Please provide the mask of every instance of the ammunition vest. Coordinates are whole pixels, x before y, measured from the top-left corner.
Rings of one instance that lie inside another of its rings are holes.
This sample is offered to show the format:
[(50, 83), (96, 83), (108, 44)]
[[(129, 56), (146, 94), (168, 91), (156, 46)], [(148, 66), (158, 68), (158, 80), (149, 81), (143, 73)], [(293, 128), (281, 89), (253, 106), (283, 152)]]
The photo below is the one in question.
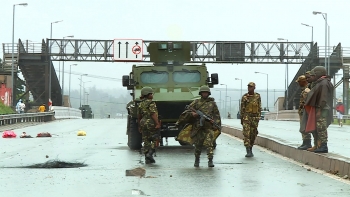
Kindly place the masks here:
[(249, 113), (258, 113), (259, 111), (258, 101), (256, 96), (255, 95), (253, 96), (249, 96), (248, 99), (246, 106), (246, 111), (244, 112)]

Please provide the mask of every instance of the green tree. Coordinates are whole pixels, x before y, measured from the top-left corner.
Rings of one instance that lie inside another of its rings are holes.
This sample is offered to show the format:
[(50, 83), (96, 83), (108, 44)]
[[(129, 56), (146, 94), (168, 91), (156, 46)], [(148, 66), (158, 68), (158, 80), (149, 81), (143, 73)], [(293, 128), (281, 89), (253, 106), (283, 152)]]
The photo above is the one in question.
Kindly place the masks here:
[[(16, 78), (16, 90), (15, 88), (16, 101), (20, 100), (18, 99), (22, 97), (25, 92), (25, 86), (22, 84), (25, 84), (25, 81), (24, 81), (18, 77), (17, 77)], [(17, 75), (18, 76), (18, 73), (20, 73), (20, 71), (18, 71)], [(22, 99), (23, 101), (23, 98)]]

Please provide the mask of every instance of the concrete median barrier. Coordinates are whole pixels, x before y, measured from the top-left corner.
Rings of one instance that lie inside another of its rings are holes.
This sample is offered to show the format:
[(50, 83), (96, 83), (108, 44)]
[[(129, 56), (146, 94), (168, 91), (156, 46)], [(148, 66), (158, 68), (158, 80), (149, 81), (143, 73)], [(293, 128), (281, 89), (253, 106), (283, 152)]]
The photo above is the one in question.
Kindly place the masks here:
[[(294, 160), (301, 163), (329, 172), (333, 174), (337, 174), (342, 177), (346, 175), (350, 176), (350, 158), (344, 157), (340, 155), (331, 153), (323, 154), (319, 154), (303, 150), (300, 150), (295, 147), (291, 146), (288, 142), (281, 139), (273, 138), (270, 136), (266, 136), (263, 134), (259, 134), (256, 139), (255, 144), (268, 149), (281, 155)], [(223, 125), (222, 132), (230, 135), (234, 136), (243, 140), (242, 128), (233, 127), (227, 125)]]

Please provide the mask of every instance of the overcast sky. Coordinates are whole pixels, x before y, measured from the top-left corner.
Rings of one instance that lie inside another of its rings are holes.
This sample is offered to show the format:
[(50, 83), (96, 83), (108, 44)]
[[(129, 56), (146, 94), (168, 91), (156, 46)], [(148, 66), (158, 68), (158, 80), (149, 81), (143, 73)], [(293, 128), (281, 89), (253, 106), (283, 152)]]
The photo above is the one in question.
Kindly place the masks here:
[[(57, 1), (49, 0), (2, 0), (0, 8), (1, 20), (0, 43), (12, 43), (12, 24), (13, 4), (22, 3), (28, 3), (27, 7), (15, 6), (15, 39), (29, 40), (37, 42), (50, 37), (50, 28), (51, 22), (62, 20), (64, 21), (53, 25), (53, 38), (61, 39), (65, 36), (73, 35), (77, 39), (92, 39), (105, 40), (117, 38), (139, 38), (145, 40), (188, 40), (213, 41), (217, 40), (226, 41), (277, 41), (277, 38), (284, 38), (292, 42), (306, 42), (311, 41), (311, 28), (301, 25), (302, 22), (314, 26), (314, 41), (324, 47), (325, 38), (325, 21), (321, 15), (313, 15), (312, 11), (319, 11), (328, 13), (328, 23), (331, 28), (331, 35), (330, 42), (332, 46), (341, 42), (344, 47), (350, 46), (348, 18), (350, 18), (350, 0), (321, 1), (317, 0), (219, 0), (212, 1), (206, 0), (136, 0), (132, 1), (110, 0), (63, 0)], [(207, 64), (210, 73), (219, 73), (220, 83), (228, 84), (228, 88), (240, 88), (240, 82), (232, 79), (237, 78), (242, 78), (244, 86), (250, 81), (256, 82), (258, 89), (266, 89), (266, 76), (253, 73), (257, 71), (269, 74), (269, 89), (284, 89), (285, 74), (285, 65), (245, 64)], [(82, 73), (107, 77), (118, 78), (130, 72), (132, 63), (106, 63), (66, 62), (65, 70), (69, 72), (69, 64), (78, 63), (77, 67), (72, 67), (72, 71)], [(92, 81), (84, 86), (88, 87), (94, 85), (104, 88), (117, 88), (122, 87), (120, 81), (112, 81), (86, 77), (83, 81)], [(289, 65), (289, 79), (292, 80), (300, 65)], [(72, 89), (79, 89), (78, 76), (72, 75)], [(65, 74), (65, 89), (68, 90), (68, 74)], [(53, 63), (58, 71), (58, 62)]]

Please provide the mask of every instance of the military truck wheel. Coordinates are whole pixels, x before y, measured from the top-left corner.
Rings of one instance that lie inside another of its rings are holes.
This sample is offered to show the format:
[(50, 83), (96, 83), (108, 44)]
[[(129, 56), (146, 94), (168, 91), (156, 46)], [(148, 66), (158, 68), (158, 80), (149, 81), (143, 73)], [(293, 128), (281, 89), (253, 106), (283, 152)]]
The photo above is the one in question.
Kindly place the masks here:
[(128, 136), (128, 145), (130, 149), (135, 150), (140, 150), (142, 147), (142, 135), (138, 130), (138, 126), (136, 118), (129, 117), (128, 119), (128, 123), (129, 127), (127, 132)]

